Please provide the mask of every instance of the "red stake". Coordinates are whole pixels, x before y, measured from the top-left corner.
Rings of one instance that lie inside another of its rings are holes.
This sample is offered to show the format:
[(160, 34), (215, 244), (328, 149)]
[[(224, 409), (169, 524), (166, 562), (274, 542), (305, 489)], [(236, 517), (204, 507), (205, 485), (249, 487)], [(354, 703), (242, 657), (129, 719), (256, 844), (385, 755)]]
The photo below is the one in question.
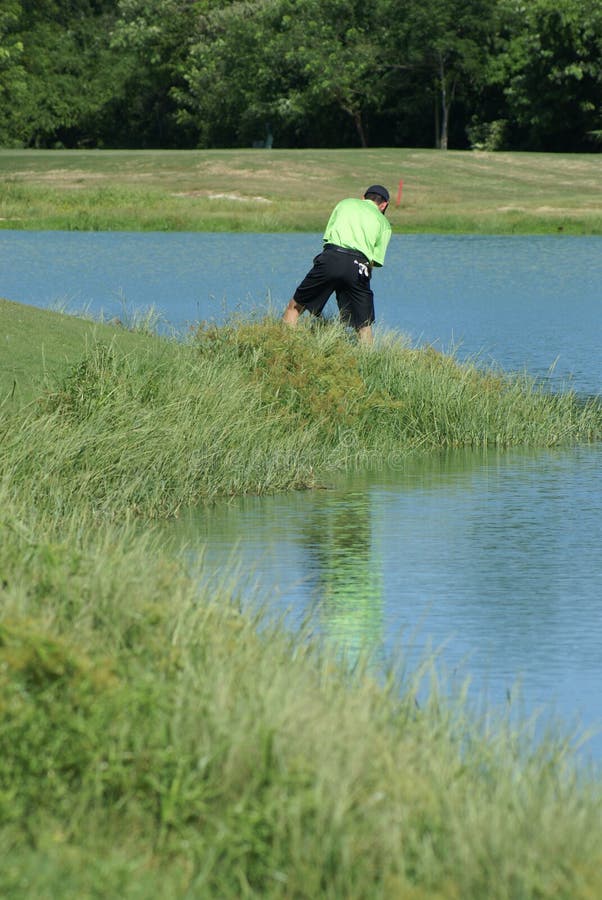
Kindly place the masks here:
[(401, 178), (398, 185), (397, 197), (396, 206), (399, 206), (401, 201), (403, 185), (403, 181)]

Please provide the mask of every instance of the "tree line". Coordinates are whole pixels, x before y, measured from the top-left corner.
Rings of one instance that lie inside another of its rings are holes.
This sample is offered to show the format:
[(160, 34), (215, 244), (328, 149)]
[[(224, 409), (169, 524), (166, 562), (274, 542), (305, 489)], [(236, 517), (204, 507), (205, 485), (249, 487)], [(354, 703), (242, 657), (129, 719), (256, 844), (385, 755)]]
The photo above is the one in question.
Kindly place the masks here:
[(0, 146), (173, 148), (263, 146), (302, 147), (406, 146), (588, 152), (602, 147), (602, 0), (253, 0), (2, 0), (0, 11)]

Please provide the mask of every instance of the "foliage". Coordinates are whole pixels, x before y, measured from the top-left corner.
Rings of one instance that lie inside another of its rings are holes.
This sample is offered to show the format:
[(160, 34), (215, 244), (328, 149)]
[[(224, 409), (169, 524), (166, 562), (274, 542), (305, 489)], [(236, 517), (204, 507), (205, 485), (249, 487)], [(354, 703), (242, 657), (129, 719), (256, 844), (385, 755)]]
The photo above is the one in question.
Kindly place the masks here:
[(434, 145), (468, 147), (467, 129), (502, 121), (510, 123), (503, 143), (510, 149), (594, 150), (601, 123), (601, 17), (598, 0), (537, 0), (524, 6), (517, 0), (376, 0), (368, 15), (359, 0), (90, 0), (5, 0), (0, 17), (0, 144), (33, 146), (182, 147), (248, 146), (254, 143), (281, 146)]
[(116, 18), (111, 32), (109, 48), (114, 58), (124, 60), (121, 90), (112, 98), (103, 111), (101, 127), (106, 134), (105, 143), (112, 146), (187, 146), (195, 143), (198, 138), (196, 130), (191, 133), (184, 123), (176, 100), (185, 84), (189, 48), (200, 12), (210, 2), (201, 0), (118, 0)]
[(0, 11), (0, 145), (12, 144), (15, 140), (16, 136), (9, 120), (10, 110), (21, 103), (25, 90), (27, 75), (26, 69), (22, 63), (23, 49), (23, 43), (15, 32), (15, 27), (18, 22), (21, 11), (20, 0), (6, 0)]
[(490, 0), (431, 0), (427, 3), (406, 4), (400, 0), (392, 0), (387, 6), (387, 13), (393, 23), (388, 39), (391, 64), (395, 72), (395, 57), (399, 59), (402, 78), (407, 72), (422, 73), (422, 84), (433, 101), (436, 125), (435, 143), (438, 148), (447, 149), (449, 143), (451, 107), (458, 100), (465, 99), (469, 108), (481, 85), (485, 69), (489, 42), (493, 34), (493, 14), (495, 6)]
[[(307, 0), (302, 6), (289, 0), (280, 3), (280, 22), (276, 29), (277, 39), (274, 57), (285, 61), (287, 68), (296, 76), (289, 81), (286, 94), (275, 98), (276, 113), (284, 117), (291, 108), (300, 108), (304, 123), (311, 123), (314, 111), (322, 109), (332, 113), (338, 122), (342, 111), (353, 123), (357, 142), (362, 146), (367, 146), (367, 122), (378, 110), (382, 102), (382, 66), (381, 23), (377, 7), (368, 19), (365, 14), (365, 3), (345, 0)], [(318, 138), (313, 128), (312, 143)], [(324, 53), (324, 46), (331, 48), (330, 52)]]
[(278, 68), (274, 73), (269, 50), (264, 44), (265, 33), (270, 30), (273, 3), (269, 0), (250, 0), (215, 6), (202, 15), (196, 27), (185, 76), (186, 88), (176, 92), (182, 108), (181, 120), (196, 123), (200, 146), (224, 146), (233, 140), (238, 144), (241, 140), (250, 145), (259, 123), (259, 137), (264, 134), (268, 111), (264, 99), (273, 81), (278, 81)]
[(502, 119), (484, 123), (479, 121), (475, 116), (467, 128), (467, 135), (470, 143), (471, 149), (491, 152), (504, 149), (506, 138), (508, 124), (507, 120)]
[[(114, 0), (64, 0), (60, 3), (46, 2), (32, 4), (23, 2), (18, 16), (13, 17), (12, 40), (21, 48), (20, 61), (23, 73), (4, 105), (5, 127), (12, 140), (33, 146), (84, 144), (94, 138), (92, 122), (97, 113), (118, 88), (119, 80), (106, 41), (106, 31)], [(82, 91), (82, 84), (87, 84), (87, 89)]]
[(513, 145), (520, 148), (554, 150), (576, 150), (587, 146), (587, 139), (602, 123), (602, 8), (596, 0), (564, 0), (560, 4), (551, 0), (535, 0), (528, 5), (516, 0), (500, 0), (501, 25), (497, 41), (497, 52), (490, 59), (491, 78), (503, 91), (514, 136)]

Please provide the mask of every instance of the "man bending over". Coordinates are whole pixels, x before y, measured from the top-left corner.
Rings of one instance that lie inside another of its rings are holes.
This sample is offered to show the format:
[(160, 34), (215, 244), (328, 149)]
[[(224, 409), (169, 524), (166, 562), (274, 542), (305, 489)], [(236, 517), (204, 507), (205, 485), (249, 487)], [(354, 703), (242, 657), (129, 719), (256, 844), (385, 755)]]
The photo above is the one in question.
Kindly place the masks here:
[(381, 185), (372, 185), (365, 193), (362, 199), (348, 198), (339, 202), (332, 211), (323, 236), (323, 250), (314, 258), (312, 268), (297, 288), (284, 313), (283, 322), (294, 327), (305, 309), (315, 316), (320, 316), (330, 296), (335, 292), (342, 322), (355, 328), (361, 342), (372, 344), (372, 325), (374, 321), (374, 297), (371, 287), (372, 267), (383, 265), (386, 251), (391, 235), (391, 227), (385, 216), (389, 201), (389, 192)]

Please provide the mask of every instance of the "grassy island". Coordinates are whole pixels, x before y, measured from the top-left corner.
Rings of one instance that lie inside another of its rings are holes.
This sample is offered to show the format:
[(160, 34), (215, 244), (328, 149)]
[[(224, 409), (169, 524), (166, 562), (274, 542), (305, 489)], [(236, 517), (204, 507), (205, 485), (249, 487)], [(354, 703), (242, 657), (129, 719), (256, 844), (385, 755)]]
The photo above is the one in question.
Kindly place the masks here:
[(392, 672), (377, 681), (363, 662), (350, 671), (328, 650), (241, 610), (231, 577), (209, 592), (170, 555), (153, 520), (177, 514), (180, 507), (238, 493), (275, 491), (323, 484), (330, 471), (446, 447), (555, 446), (602, 437), (602, 407), (569, 394), (551, 395), (526, 378), (482, 369), (427, 348), (415, 349), (400, 335), (382, 336), (372, 350), (361, 349), (339, 326), (304, 326), (293, 332), (272, 319), (202, 328), (179, 341), (0, 301), (0, 335), (10, 354), (0, 357), (0, 829), (2, 897), (21, 898), (367, 898), (592, 898), (602, 894), (601, 787), (597, 777), (575, 770), (567, 736), (552, 733), (535, 744), (526, 728), (474, 718), (460, 702), (445, 701), (435, 685), (425, 706), (416, 706), (414, 684)]

